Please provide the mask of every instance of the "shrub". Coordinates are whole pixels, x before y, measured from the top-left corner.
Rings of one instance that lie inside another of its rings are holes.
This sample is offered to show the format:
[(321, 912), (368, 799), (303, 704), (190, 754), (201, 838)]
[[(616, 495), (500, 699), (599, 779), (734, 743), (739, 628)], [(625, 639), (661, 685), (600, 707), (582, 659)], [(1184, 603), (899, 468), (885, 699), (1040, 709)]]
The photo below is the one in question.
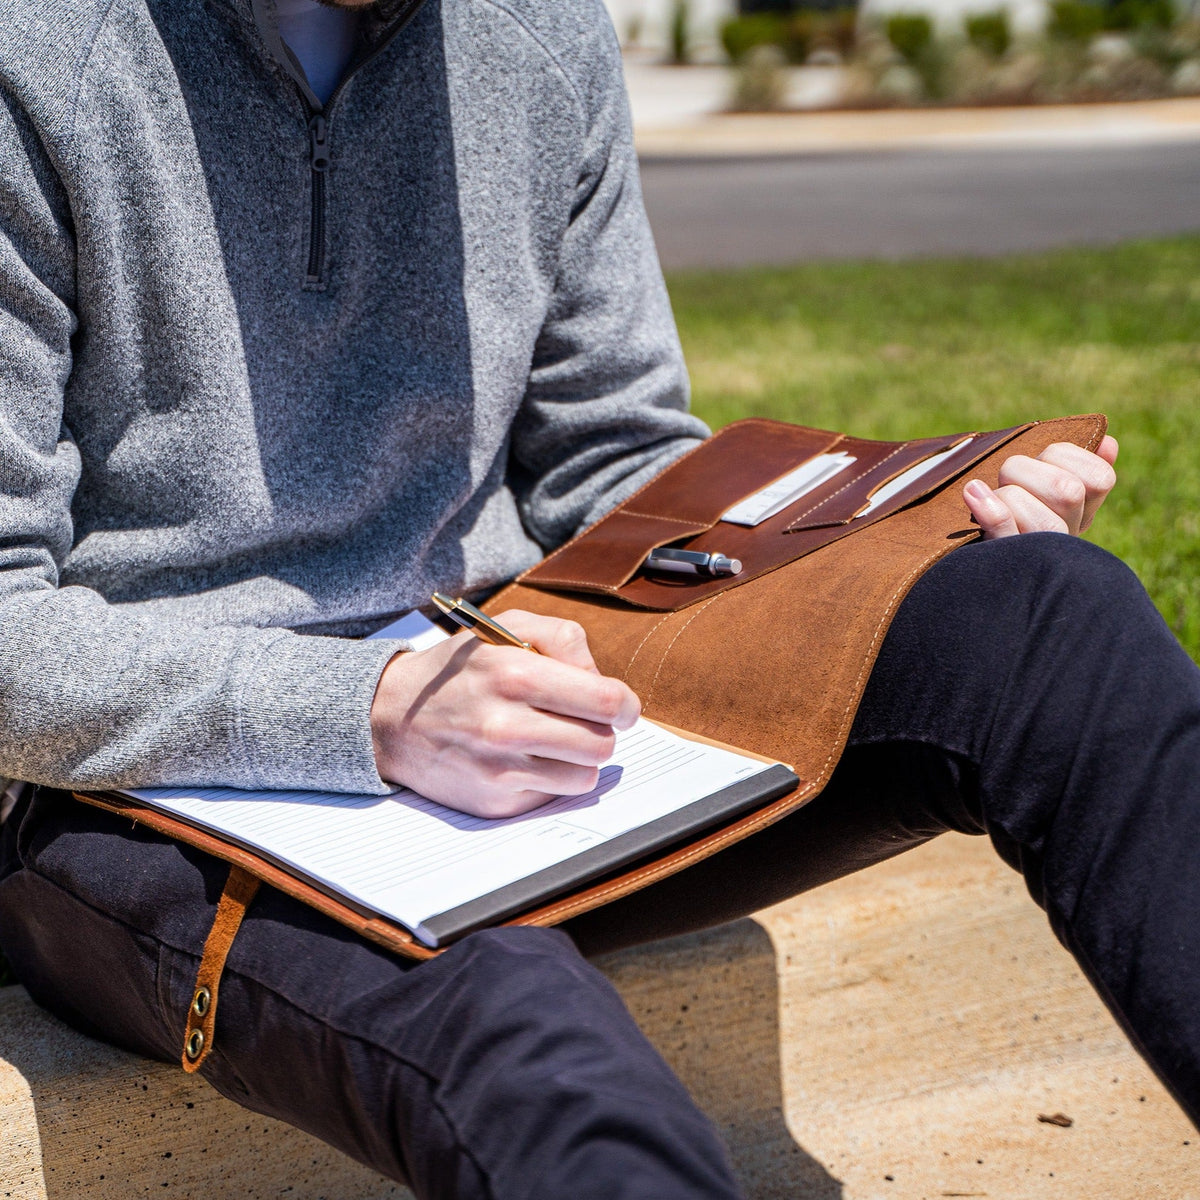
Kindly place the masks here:
[(1175, 11), (1171, 0), (1118, 0), (1104, 10), (1106, 28), (1115, 30), (1168, 29), (1175, 23)]
[(929, 50), (933, 42), (933, 27), (930, 18), (922, 14), (906, 13), (897, 13), (887, 19), (885, 28), (888, 39), (899, 54), (907, 61), (914, 64)]
[(770, 111), (782, 108), (786, 102), (787, 80), (784, 69), (786, 60), (782, 50), (775, 45), (760, 45), (752, 48), (737, 66), (733, 99), (733, 109), (743, 111)]
[(789, 63), (804, 63), (812, 51), (821, 48), (835, 49), (845, 59), (853, 53), (856, 41), (857, 14), (854, 9), (836, 8), (829, 11), (805, 9), (786, 15), (776, 12), (760, 12), (734, 17), (721, 26), (721, 42), (731, 62), (740, 63), (756, 46), (776, 46), (782, 50)]
[(679, 65), (687, 63), (690, 57), (689, 48), (690, 35), (689, 28), (689, 9), (688, 0), (675, 0), (671, 13), (669, 32), (670, 36), (670, 62)]
[(784, 31), (783, 49), (789, 61), (795, 63), (803, 63), (815, 46), (821, 42), (824, 22), (822, 15), (809, 11), (802, 11), (796, 13), (788, 19)]
[(723, 24), (720, 35), (724, 50), (732, 62), (739, 63), (754, 47), (762, 45), (782, 45), (786, 37), (787, 19), (777, 14), (761, 13), (731, 18)]
[(1002, 57), (1007, 51), (1011, 43), (1011, 34), (1007, 11), (1001, 9), (992, 12), (970, 15), (965, 18), (965, 31), (969, 42), (977, 49), (996, 58)]
[(848, 59), (854, 53), (857, 37), (857, 13), (855, 9), (837, 8), (828, 12), (800, 11), (791, 18), (788, 28), (789, 45), (785, 47), (792, 61), (804, 62), (813, 50), (825, 48), (836, 50), (843, 59)]
[(1105, 24), (1105, 12), (1100, 6), (1081, 0), (1053, 0), (1047, 29), (1051, 36), (1070, 41), (1087, 41), (1102, 31)]
[(839, 8), (829, 14), (826, 23), (826, 33), (833, 45), (844, 58), (848, 59), (855, 52), (858, 30), (858, 14), (855, 8)]

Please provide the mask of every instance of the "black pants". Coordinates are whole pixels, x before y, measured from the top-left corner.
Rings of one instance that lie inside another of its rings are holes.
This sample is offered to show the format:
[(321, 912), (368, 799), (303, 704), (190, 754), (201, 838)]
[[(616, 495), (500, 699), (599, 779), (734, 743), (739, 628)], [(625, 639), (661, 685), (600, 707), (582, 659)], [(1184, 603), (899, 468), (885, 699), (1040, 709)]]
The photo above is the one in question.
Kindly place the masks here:
[[(1130, 571), (1102, 551), (1060, 535), (1034, 535), (962, 548), (926, 575), (900, 609), (871, 678), (846, 755), (826, 793), (771, 829), (662, 883), (556, 930), (512, 929), (474, 934), (431, 963), (414, 966), (356, 939), (341, 928), (267, 888), (255, 901), (229, 958), (209, 1079), (225, 1095), (312, 1132), (429, 1197), (624, 1198), (728, 1197), (737, 1195), (719, 1140), (584, 955), (730, 919), (892, 855), (948, 829), (989, 835), (1004, 858), (1024, 874), (1031, 892), (1131, 1038), (1195, 1121), (1200, 1112), (1200, 672), (1175, 642)], [(0, 878), (0, 942), (34, 997), (83, 1030), (153, 1056), (176, 1060), (199, 954), (226, 873), (224, 865), (44, 790), (6, 828)]]

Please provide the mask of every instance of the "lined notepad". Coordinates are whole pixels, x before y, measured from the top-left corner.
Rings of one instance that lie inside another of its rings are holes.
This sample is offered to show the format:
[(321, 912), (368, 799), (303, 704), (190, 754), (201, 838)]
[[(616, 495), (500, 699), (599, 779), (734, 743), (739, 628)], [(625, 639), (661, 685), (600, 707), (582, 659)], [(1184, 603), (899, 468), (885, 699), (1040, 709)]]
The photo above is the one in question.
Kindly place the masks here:
[(166, 788), (130, 790), (127, 795), (264, 855), (298, 875), (364, 908), (401, 923), (429, 946), (516, 909), (543, 891), (576, 884), (694, 827), (690, 809), (706, 823), (791, 788), (796, 780), (787, 769), (731, 750), (691, 740), (642, 719), (631, 730), (618, 734), (614, 757), (601, 771), (598, 787), (583, 795), (559, 797), (533, 812), (512, 819), (488, 820), (461, 814), (406, 789), (386, 797), (291, 791)]

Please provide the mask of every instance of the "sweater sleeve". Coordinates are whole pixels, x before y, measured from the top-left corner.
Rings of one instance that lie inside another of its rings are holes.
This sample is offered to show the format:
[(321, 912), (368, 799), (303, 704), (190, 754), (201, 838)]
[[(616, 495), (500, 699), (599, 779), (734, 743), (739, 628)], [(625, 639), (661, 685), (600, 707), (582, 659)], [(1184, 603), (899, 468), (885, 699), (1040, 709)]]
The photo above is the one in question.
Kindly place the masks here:
[(60, 181), (26, 118), (12, 100), (0, 93), (0, 775), (60, 787), (101, 787), (181, 784), (311, 788), (366, 792), (386, 792), (374, 765), (368, 713), (382, 667), (402, 645), (387, 640), (363, 642), (302, 636), (276, 629), (201, 626), (124, 611), (83, 586), (59, 587), (59, 575), (73, 542), (71, 504), (82, 466), (67, 420), (73, 340), (81, 335), (73, 308), (75, 257), (69, 205)]
[(585, 125), (569, 223), (562, 241), (554, 293), (536, 348), (527, 392), (512, 436), (513, 475), (526, 527), (545, 548), (553, 547), (610, 509), (708, 434), (703, 422), (687, 413), (689, 380), (644, 207), (618, 45), (608, 18), (599, 12), (587, 50), (587, 73), (577, 90)]

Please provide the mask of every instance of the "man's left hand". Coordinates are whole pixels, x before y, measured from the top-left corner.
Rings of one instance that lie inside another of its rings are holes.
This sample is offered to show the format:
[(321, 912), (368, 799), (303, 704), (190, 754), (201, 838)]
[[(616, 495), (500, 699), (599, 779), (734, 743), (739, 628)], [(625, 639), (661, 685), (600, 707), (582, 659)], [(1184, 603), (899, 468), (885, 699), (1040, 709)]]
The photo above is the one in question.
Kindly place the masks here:
[(1115, 465), (1119, 445), (1113, 437), (1106, 435), (1094, 453), (1071, 443), (1054, 443), (1036, 458), (1017, 454), (1002, 463), (997, 490), (975, 479), (964, 487), (964, 501), (987, 539), (1024, 533), (1050, 531), (1077, 534), (1088, 528), (1096, 512), (1116, 483)]

